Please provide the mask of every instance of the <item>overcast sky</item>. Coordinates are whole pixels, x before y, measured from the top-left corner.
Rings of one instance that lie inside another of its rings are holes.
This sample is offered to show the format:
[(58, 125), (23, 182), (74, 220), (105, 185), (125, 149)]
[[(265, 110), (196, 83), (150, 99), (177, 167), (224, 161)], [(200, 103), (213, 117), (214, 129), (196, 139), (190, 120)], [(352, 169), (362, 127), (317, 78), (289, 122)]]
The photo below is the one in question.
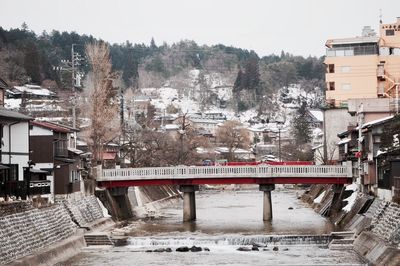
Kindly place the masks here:
[(122, 43), (128, 40), (134, 43), (149, 43), (153, 36), (158, 45), (165, 41), (170, 44), (185, 39), (193, 40), (200, 44), (223, 44), (254, 50), (261, 56), (273, 53), (280, 54), (281, 50), (303, 56), (313, 55), (320, 56), (325, 53), (324, 43), (329, 38), (350, 37), (360, 35), (363, 25), (370, 25), (377, 30), (381, 8), (383, 23), (393, 23), (400, 14), (400, 0), (244, 0), (240, 1), (234, 0), (116, 0), (0, 0), (0, 26), (6, 29), (20, 27), (24, 21), (32, 31), (40, 33), (44, 30), (75, 31), (81, 34), (89, 34), (112, 43)]

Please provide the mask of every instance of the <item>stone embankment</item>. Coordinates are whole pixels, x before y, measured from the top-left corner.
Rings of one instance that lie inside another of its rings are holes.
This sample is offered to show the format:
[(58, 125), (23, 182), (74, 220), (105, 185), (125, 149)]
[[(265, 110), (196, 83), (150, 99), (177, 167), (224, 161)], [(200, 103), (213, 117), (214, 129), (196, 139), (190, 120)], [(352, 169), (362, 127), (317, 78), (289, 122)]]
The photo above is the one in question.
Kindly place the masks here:
[(103, 211), (96, 197), (91, 196), (76, 195), (67, 199), (57, 200), (55, 204), (39, 208), (33, 207), (30, 203), (24, 202), (9, 202), (0, 204), (0, 265), (10, 263), (14, 265), (54, 265), (58, 259), (65, 259), (78, 253), (81, 247), (85, 245), (83, 238), (83, 233), (79, 234), (79, 231), (83, 231), (89, 229), (94, 223), (98, 222), (104, 218)]
[(384, 201), (369, 195), (358, 193), (353, 185), (346, 189), (340, 189), (336, 187), (328, 185), (313, 185), (302, 197), (303, 200), (311, 204), (317, 212), (324, 216), (329, 217), (340, 229), (354, 232), (354, 237), (352, 247), (356, 251), (373, 265), (400, 265), (400, 205), (393, 202)]

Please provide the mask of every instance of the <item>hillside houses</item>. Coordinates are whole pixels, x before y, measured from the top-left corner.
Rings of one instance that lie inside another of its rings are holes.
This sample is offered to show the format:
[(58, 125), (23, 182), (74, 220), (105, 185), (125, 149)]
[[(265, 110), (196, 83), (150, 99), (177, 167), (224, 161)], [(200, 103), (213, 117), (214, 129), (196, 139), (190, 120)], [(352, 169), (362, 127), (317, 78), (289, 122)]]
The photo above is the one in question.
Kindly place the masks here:
[(37, 85), (25, 84), (27, 85), (19, 86), (15, 86), (7, 90), (6, 93), (7, 98), (21, 99), (21, 98), (25, 97), (29, 99), (52, 99), (56, 97), (56, 93), (51, 91), (50, 90)]
[[(400, 145), (399, 143), (400, 125), (398, 116), (388, 116), (383, 118), (371, 121), (362, 125), (361, 128), (357, 127), (351, 127), (346, 131), (337, 135), (341, 140), (337, 143), (341, 162), (348, 162), (353, 164), (353, 176), (360, 178), (361, 188), (363, 191), (372, 193), (379, 198), (390, 201), (400, 201), (400, 181), (399, 177), (400, 169)], [(359, 158), (361, 161), (361, 168), (357, 167)], [(361, 152), (359, 149), (358, 144), (361, 143)], [(358, 137), (361, 130), (361, 138)]]

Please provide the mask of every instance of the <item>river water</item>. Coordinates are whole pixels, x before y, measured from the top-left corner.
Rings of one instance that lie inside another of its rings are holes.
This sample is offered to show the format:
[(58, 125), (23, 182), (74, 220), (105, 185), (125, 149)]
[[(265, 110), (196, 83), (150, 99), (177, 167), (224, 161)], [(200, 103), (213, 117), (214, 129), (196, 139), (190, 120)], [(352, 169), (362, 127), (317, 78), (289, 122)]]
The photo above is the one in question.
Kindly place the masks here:
[[(115, 231), (129, 233), (128, 245), (123, 247), (86, 247), (78, 256), (60, 265), (365, 265), (364, 261), (352, 250), (329, 250), (320, 238), (308, 238), (302, 237), (289, 240), (285, 235), (322, 235), (335, 230), (330, 222), (317, 214), (298, 199), (301, 191), (279, 188), (272, 192), (273, 216), (273, 222), (262, 222), (262, 199), (263, 193), (255, 189), (235, 191), (230, 190), (218, 191), (201, 191), (196, 193), (197, 220), (193, 222), (182, 223), (182, 201), (178, 200), (154, 213), (151, 217), (131, 222), (128, 226)], [(175, 252), (177, 247), (194, 245), (203, 248), (207, 248), (211, 251), (191, 252)], [(254, 243), (260, 246), (258, 251), (237, 251), (239, 247), (251, 248)], [(171, 248), (173, 252), (155, 252), (153, 250)], [(269, 235), (279, 235), (271, 240)]]

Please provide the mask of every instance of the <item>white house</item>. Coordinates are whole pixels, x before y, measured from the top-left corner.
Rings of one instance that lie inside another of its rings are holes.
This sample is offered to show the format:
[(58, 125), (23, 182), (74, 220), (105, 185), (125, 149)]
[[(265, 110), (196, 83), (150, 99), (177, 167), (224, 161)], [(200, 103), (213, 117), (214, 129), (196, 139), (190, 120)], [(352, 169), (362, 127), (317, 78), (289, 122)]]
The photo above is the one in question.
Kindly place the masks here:
[(24, 180), (24, 167), (28, 167), (29, 155), (29, 122), (32, 118), (23, 114), (5, 109), (4, 107), (0, 107), (0, 124), (2, 137), (1, 154), (1, 164), (9, 166), (10, 179), (8, 180), (20, 181)]

